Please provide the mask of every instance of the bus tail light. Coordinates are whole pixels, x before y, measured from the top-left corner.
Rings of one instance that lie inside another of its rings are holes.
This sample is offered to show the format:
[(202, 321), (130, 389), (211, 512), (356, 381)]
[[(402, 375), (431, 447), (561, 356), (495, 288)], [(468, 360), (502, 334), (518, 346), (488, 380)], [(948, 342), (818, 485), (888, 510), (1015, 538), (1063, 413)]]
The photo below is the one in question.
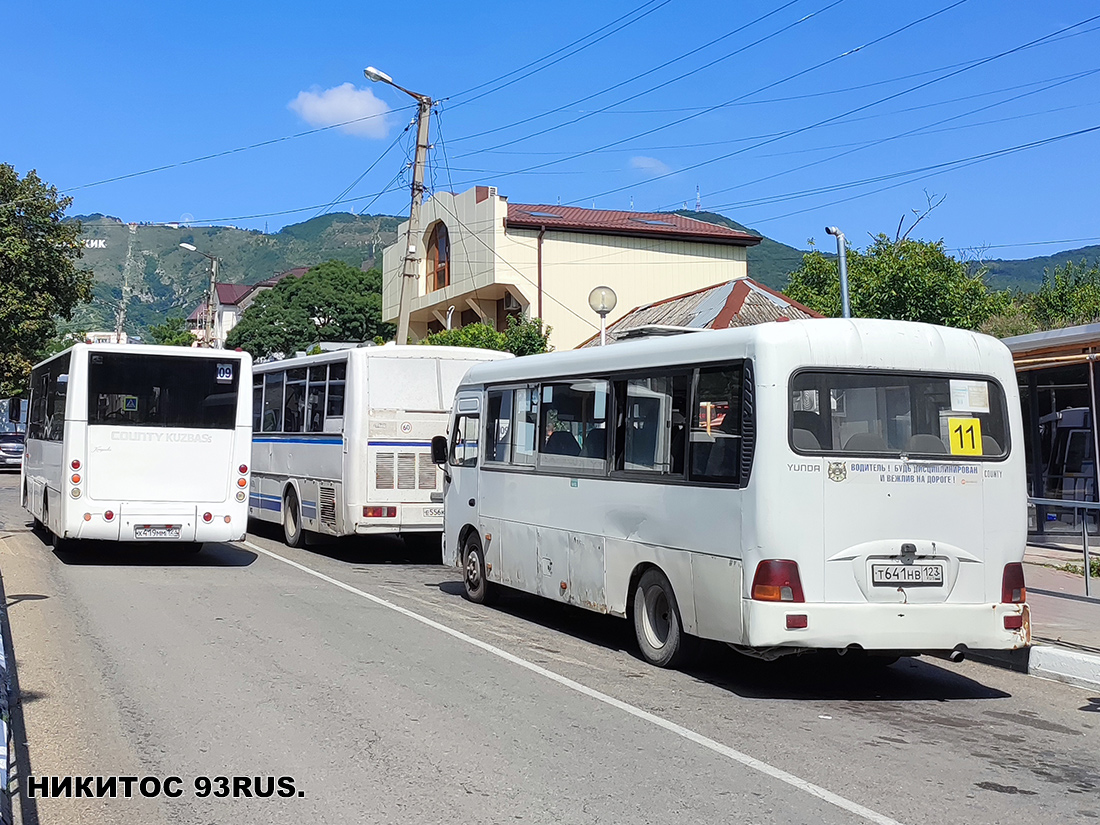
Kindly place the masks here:
[(205, 512), (202, 517), (202, 518), (205, 523), (210, 523), (213, 517), (210, 512)]
[(804, 629), (808, 628), (808, 616), (805, 614), (786, 614), (786, 629)]
[(104, 519), (109, 522), (113, 520), (114, 514), (112, 510), (108, 510), (104, 512)]
[(72, 470), (79, 470), (82, 465), (79, 459), (73, 459), (70, 465)]
[(227, 515), (226, 514), (223, 518), (224, 523), (228, 524), (231, 523), (231, 516)]
[(1013, 615), (1006, 615), (1003, 619), (1004, 628), (1007, 630), (1020, 630), (1023, 626), (1023, 614), (1015, 614)]
[(79, 484), (81, 481), (81, 476), (75, 472), (71, 477), (71, 482), (74, 484)]
[(237, 483), (239, 487), (243, 488), (248, 485), (248, 480), (243, 477), (238, 479)]
[(1006, 563), (1002, 579), (1002, 603), (1017, 604), (1026, 602), (1026, 590), (1022, 563)]
[(239, 502), (244, 502), (246, 498), (246, 494), (242, 491), (238, 491), (236, 495), (236, 500)]
[(790, 560), (764, 560), (757, 565), (751, 592), (753, 600), (772, 601), (805, 602), (797, 562)]
[(395, 506), (363, 506), (363, 516), (369, 518), (391, 518), (396, 517), (397, 509)]
[(247, 465), (243, 464), (239, 466), (239, 473), (243, 475), (247, 473), (248, 469)]

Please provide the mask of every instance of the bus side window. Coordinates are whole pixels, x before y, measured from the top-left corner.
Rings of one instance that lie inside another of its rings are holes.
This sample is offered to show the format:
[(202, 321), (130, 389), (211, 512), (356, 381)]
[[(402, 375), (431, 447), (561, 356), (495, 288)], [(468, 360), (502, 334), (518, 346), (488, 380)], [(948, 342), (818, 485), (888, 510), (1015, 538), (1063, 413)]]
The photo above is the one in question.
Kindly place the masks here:
[(340, 417), (344, 416), (345, 393), (346, 363), (335, 363), (330, 365), (328, 379), (328, 393), (326, 417)]
[(743, 365), (738, 364), (698, 369), (697, 373), (694, 400), (695, 412), (691, 422), (690, 443), (690, 474), (692, 479), (738, 484), (740, 475), (741, 431), (742, 427), (741, 406)]
[(309, 377), (306, 412), (308, 423), (307, 428), (308, 432), (315, 433), (323, 432), (324, 417), (326, 400), (326, 387), (327, 367), (323, 365), (309, 367)]
[(305, 388), (306, 368), (297, 368), (288, 370), (286, 377), (283, 428), (284, 432), (294, 433), (303, 432), (305, 419)]
[(683, 475), (687, 414), (687, 375), (632, 378), (616, 383), (616, 395), (620, 408), (617, 421), (615, 468), (621, 470), (647, 472), (665, 475)]
[(263, 376), (259, 374), (254, 375), (253, 396), (252, 425), (253, 432), (260, 432), (263, 415)]
[(457, 417), (454, 428), (449, 459), (450, 466), (461, 467), (476, 467), (478, 457), (478, 440), (479, 416), (462, 414)]
[(534, 465), (537, 446), (537, 435), (539, 415), (539, 403), (538, 386), (519, 388), (514, 391), (513, 418), (512, 430), (513, 444), (512, 463), (523, 465)]
[(262, 432), (280, 432), (282, 424), (283, 381), (284, 373), (279, 372), (265, 373), (265, 385)]
[(486, 461), (507, 462), (512, 458), (510, 454), (512, 427), (512, 415), (514, 390), (496, 390), (488, 392), (488, 409), (485, 444)]

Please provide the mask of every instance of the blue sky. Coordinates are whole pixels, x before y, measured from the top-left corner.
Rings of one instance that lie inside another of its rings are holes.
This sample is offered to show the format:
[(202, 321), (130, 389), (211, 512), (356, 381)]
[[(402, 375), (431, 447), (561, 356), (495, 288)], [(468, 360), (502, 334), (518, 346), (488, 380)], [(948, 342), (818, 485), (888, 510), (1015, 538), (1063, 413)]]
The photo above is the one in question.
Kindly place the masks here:
[[(443, 101), (432, 123), (431, 187), (460, 191), (478, 183), (494, 185), (512, 201), (647, 211), (694, 206), (697, 186), (703, 208), (718, 211), (775, 239), (804, 249), (809, 238), (831, 250), (823, 225), (836, 223), (859, 248), (877, 231), (893, 235), (901, 218), (946, 196), (913, 234), (992, 257), (1019, 258), (1078, 247), (1100, 236), (1095, 219), (1100, 131), (1072, 134), (1100, 126), (1100, 6), (1093, 2), (1025, 2), (1021, 0), (937, 0), (907, 4), (877, 0), (811, 0), (504, 3), (79, 3), (8, 3), (5, 48), (0, 161), (38, 174), (74, 197), (73, 213), (103, 212), (130, 221), (215, 221), (273, 231), (326, 210), (407, 213), (411, 99), (391, 87), (366, 81), (361, 70), (373, 64), (405, 86)], [(163, 166), (171, 168), (98, 185), (87, 185)], [(321, 129), (358, 117), (350, 127)]]

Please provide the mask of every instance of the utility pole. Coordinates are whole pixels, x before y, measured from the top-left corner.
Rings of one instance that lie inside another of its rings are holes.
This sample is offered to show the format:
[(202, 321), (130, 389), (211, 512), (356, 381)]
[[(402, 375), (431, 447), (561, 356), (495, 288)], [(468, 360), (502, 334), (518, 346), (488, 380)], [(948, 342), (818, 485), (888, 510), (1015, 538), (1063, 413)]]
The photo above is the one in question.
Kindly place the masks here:
[(211, 257), (211, 268), (210, 295), (208, 303), (208, 330), (206, 340), (206, 347), (215, 347), (214, 336), (216, 321), (216, 289), (218, 265), (218, 259), (215, 257)]
[(428, 149), (430, 113), (434, 102), (430, 97), (410, 90), (396, 84), (390, 76), (372, 67), (364, 69), (364, 76), (374, 82), (383, 82), (413, 97), (418, 103), (417, 126), (417, 142), (413, 168), (410, 215), (406, 240), (406, 253), (400, 287), (400, 300), (396, 344), (407, 344), (409, 333), (409, 320), (412, 300), (417, 290), (420, 260), (418, 254), (420, 231), (420, 214), (424, 189), (423, 183)]

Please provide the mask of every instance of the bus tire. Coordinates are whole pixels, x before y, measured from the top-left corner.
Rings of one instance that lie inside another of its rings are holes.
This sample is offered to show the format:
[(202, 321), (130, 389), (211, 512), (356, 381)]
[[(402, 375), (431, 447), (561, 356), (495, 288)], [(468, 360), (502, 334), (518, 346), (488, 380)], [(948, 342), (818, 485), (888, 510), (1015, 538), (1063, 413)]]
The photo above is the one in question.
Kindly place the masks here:
[(487, 604), (491, 602), (494, 596), (494, 587), (487, 579), (484, 555), (477, 533), (471, 533), (465, 542), (463, 554), (463, 579), (466, 598), (477, 604)]
[(284, 495), (283, 510), (283, 523), (285, 543), (290, 547), (299, 548), (304, 545), (305, 533), (302, 523), (301, 509), (297, 493), (293, 487), (289, 487)]
[(633, 600), (633, 618), (635, 634), (642, 657), (649, 663), (662, 668), (678, 667), (686, 662), (690, 655), (691, 641), (683, 629), (674, 592), (670, 583), (664, 573), (656, 567), (651, 567), (642, 574), (638, 581)]

